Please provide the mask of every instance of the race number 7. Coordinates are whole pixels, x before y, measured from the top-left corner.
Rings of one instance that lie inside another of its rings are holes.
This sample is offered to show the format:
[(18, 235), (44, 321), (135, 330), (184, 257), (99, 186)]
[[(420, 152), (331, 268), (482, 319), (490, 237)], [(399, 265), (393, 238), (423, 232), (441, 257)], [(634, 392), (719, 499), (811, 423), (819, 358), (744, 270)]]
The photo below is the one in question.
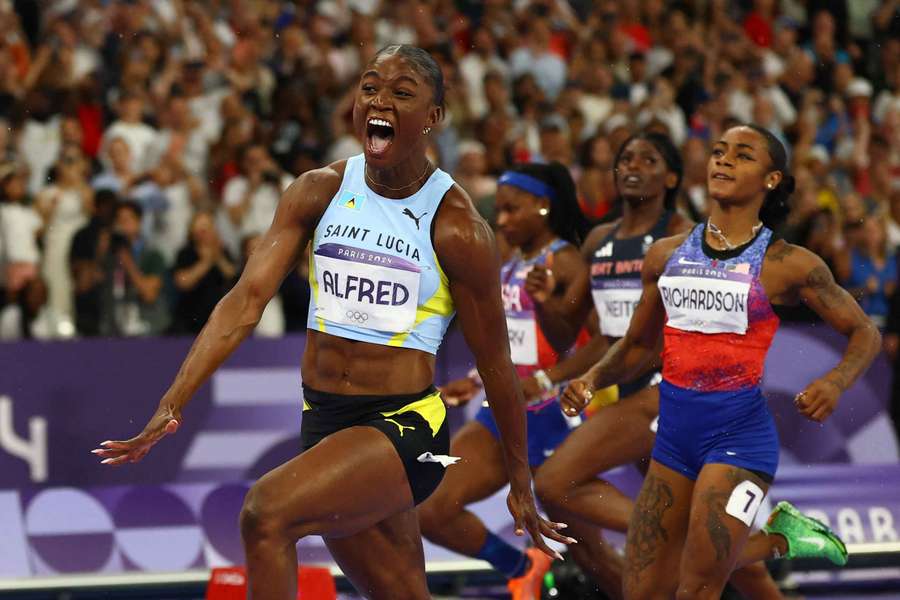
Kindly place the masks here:
[(725, 507), (726, 513), (736, 518), (749, 527), (753, 522), (765, 494), (759, 486), (750, 481), (743, 481), (734, 488)]

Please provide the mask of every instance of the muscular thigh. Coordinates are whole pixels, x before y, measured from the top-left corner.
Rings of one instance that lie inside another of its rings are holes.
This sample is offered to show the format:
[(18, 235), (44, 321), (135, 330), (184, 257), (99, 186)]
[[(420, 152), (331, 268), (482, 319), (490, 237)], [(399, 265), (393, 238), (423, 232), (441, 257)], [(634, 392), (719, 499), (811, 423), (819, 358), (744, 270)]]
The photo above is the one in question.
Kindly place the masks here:
[(688, 534), (685, 545), (684, 560), (681, 566), (682, 577), (692, 576), (723, 582), (728, 578), (747, 539), (757, 511), (768, 488), (768, 484), (750, 471), (732, 465), (713, 463), (702, 468), (694, 489)]
[(333, 557), (344, 573), (364, 597), (373, 600), (424, 600), (429, 598), (425, 573), (423, 550), (415, 510), (409, 508), (351, 536), (340, 538), (324, 538)]
[(693, 485), (693, 481), (651, 459), (649, 469), (637, 499), (628, 530), (626, 546), (625, 585), (633, 590), (639, 585), (656, 590), (671, 589), (673, 593), (677, 582), (678, 568), (687, 531)]
[(328, 436), (302, 454), (264, 475), (254, 486), (254, 502), (263, 507), (267, 513), (278, 516), (287, 532), (297, 538), (307, 535), (346, 536), (365, 530), (399, 512), (413, 508), (413, 499), (403, 464), (392, 443), (383, 433), (372, 427), (358, 426), (344, 429)]
[(658, 413), (658, 393), (656, 387), (643, 389), (613, 405), (603, 408), (573, 431), (541, 468), (542, 471), (564, 473), (567, 480), (581, 482), (595, 478), (598, 474), (618, 466), (638, 461), (650, 455), (654, 440), (654, 435), (649, 426)]

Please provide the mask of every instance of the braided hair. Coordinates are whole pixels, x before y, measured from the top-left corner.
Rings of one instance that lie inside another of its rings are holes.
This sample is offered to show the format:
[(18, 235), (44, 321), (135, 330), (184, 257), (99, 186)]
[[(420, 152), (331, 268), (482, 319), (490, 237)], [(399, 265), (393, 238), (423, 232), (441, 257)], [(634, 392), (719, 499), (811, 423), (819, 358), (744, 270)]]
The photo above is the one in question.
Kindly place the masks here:
[(795, 179), (791, 174), (785, 147), (779, 139), (767, 129), (755, 124), (744, 125), (758, 133), (766, 140), (768, 154), (772, 163), (772, 170), (780, 171), (782, 175), (781, 181), (773, 189), (768, 191), (759, 212), (759, 218), (767, 228), (773, 229), (779, 226), (790, 212), (789, 199), (795, 188)]

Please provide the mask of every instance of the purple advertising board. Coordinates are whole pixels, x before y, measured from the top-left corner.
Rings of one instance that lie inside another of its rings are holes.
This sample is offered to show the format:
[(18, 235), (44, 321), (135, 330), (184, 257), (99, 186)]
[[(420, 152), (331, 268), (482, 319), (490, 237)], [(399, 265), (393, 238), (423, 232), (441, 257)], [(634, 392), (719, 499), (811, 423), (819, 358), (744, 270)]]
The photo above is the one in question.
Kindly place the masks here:
[[(200, 391), (186, 411), (180, 432), (155, 448), (144, 462), (118, 469), (102, 468), (90, 451), (102, 440), (128, 437), (139, 431), (177, 370), (191, 342), (179, 339), (0, 344), (0, 578), (69, 573), (104, 573), (182, 570), (240, 563), (242, 559), (236, 523), (241, 502), (250, 483), (262, 473), (296, 454), (300, 421), (300, 358), (305, 338), (296, 336), (275, 340), (248, 340)], [(784, 327), (777, 337), (768, 360), (765, 384), (782, 442), (782, 466), (770, 497), (795, 499), (802, 508), (819, 511), (854, 541), (897, 540), (895, 523), (900, 519), (900, 468), (897, 464), (897, 445), (885, 409), (891, 373), (883, 358), (845, 395), (838, 410), (825, 425), (812, 424), (795, 413), (792, 396), (839, 359), (842, 338), (816, 327)], [(450, 335), (438, 357), (437, 382), (459, 376), (471, 367), (471, 360), (458, 335)], [(512, 527), (500, 494), (474, 507), (493, 529), (509, 534)], [(301, 542), (300, 557), (311, 562), (328, 562), (328, 555), (318, 537)], [(640, 486), (638, 475), (629, 467), (611, 475), (631, 494)], [(454, 560), (460, 557), (430, 546), (426, 549), (428, 561)], [(451, 416), (458, 424), (467, 412), (459, 409)]]

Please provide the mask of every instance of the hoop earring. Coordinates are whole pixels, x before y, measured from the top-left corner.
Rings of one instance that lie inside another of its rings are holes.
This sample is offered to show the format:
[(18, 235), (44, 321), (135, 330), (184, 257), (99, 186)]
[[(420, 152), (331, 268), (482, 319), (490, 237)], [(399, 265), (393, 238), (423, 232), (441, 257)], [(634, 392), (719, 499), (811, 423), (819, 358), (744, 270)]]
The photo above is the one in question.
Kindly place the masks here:
[(431, 127), (425, 127), (423, 130), (423, 135), (427, 135), (431, 131)]

